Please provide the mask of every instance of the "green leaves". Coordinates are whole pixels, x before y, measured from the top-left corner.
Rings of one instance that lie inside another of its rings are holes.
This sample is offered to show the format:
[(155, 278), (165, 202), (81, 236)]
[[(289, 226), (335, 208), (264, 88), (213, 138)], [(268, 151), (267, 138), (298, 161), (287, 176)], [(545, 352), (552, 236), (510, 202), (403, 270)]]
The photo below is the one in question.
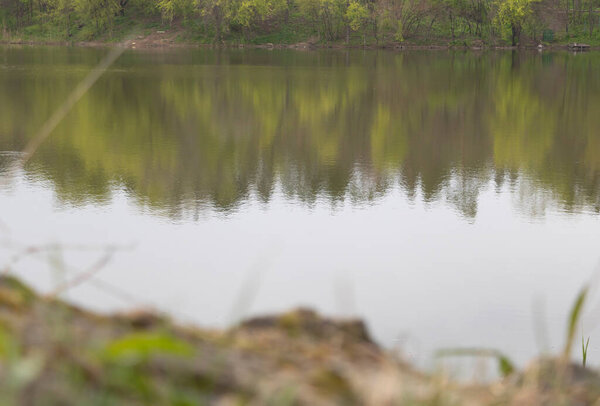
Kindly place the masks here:
[(18, 391), (23, 389), (40, 375), (46, 362), (46, 357), (41, 352), (31, 351), (25, 354), (20, 341), (20, 337), (15, 335), (11, 330), (0, 324), (0, 378), (0, 404), (16, 404), (15, 398)]
[(563, 352), (563, 356), (565, 359), (569, 359), (571, 350), (573, 345), (574, 341), (575, 334), (585, 301), (589, 290), (589, 286), (585, 285), (582, 289), (576, 299), (570, 312), (565, 346)]
[(356, 0), (351, 0), (345, 14), (347, 20), (352, 30), (357, 31), (365, 24), (369, 16), (367, 8)]
[(444, 349), (440, 350), (436, 353), (436, 357), (451, 357), (449, 356), (457, 357), (491, 357), (496, 359), (498, 363), (498, 372), (504, 377), (511, 375), (516, 370), (513, 362), (509, 358), (499, 351), (494, 349), (478, 348), (454, 348), (450, 349)]
[(196, 5), (194, 0), (159, 0), (156, 4), (158, 10), (160, 10), (163, 21), (171, 24), (175, 16), (181, 16), (186, 19), (194, 14), (196, 9)]
[(285, 7), (285, 2), (278, 0), (243, 0), (235, 11), (235, 15), (233, 21), (245, 27), (250, 27), (258, 21), (262, 21), (275, 15)]
[(584, 343), (584, 338), (582, 335), (582, 364), (584, 368), (586, 367), (587, 357), (588, 348), (589, 344), (590, 337), (589, 336), (585, 342)]
[(533, 4), (541, 0), (498, 0), (498, 9), (495, 21), (502, 28), (510, 28), (512, 37), (512, 44), (515, 45), (520, 36), (521, 28), (528, 17), (532, 14)]
[(74, 0), (75, 9), (82, 18), (86, 25), (91, 26), (91, 32), (98, 34), (108, 31), (110, 32), (112, 28), (114, 18), (120, 10), (120, 5), (118, 0)]
[(498, 361), (498, 367), (501, 374), (501, 375), (505, 377), (511, 375), (515, 370), (514, 364), (505, 356), (499, 353), (496, 356), (496, 357)]
[(193, 348), (187, 343), (173, 336), (163, 333), (147, 332), (141, 333), (132, 333), (111, 342), (104, 350), (104, 357), (112, 361), (135, 363), (147, 360), (154, 355), (168, 355), (186, 357), (193, 355)]

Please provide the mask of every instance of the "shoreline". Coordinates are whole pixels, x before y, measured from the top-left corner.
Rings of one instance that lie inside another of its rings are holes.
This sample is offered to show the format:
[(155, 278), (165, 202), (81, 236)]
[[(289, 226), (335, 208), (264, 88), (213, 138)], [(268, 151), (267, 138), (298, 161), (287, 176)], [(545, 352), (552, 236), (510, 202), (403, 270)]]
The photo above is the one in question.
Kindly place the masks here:
[[(600, 46), (590, 46), (585, 49), (575, 49), (569, 44), (553, 44), (545, 45), (541, 48), (537, 45), (510, 46), (488, 45), (468, 46), (429, 44), (425, 45), (406, 43), (401, 44), (395, 43), (376, 45), (347, 45), (342, 43), (326, 44), (319, 44), (303, 42), (294, 44), (276, 44), (272, 43), (260, 44), (223, 44), (219, 45), (195, 42), (162, 42), (140, 37), (131, 41), (129, 49), (189, 49), (193, 48), (202, 49), (261, 49), (278, 50), (289, 49), (309, 51), (316, 50), (373, 50), (396, 51), (414, 51), (418, 50), (437, 51), (451, 50), (460, 51), (530, 51), (534, 50), (543, 51), (570, 51), (577, 53), (596, 51), (600, 51)], [(124, 42), (86, 41), (74, 42), (70, 41), (20, 40), (0, 39), (0, 45), (47, 46), (93, 48), (111, 48)]]
[(600, 375), (594, 370), (553, 358), (535, 360), (521, 372), (504, 368), (507, 377), (490, 383), (460, 383), (453, 381), (442, 371), (431, 374), (424, 373), (373, 342), (364, 323), (358, 319), (335, 319), (322, 316), (311, 310), (297, 309), (286, 313), (251, 318), (225, 330), (211, 330), (177, 324), (164, 315), (143, 309), (123, 314), (105, 315), (82, 309), (52, 295), (43, 297), (15, 278), (3, 275), (0, 280), (0, 378), (0, 398), (7, 404), (78, 404), (161, 405), (183, 404), (248, 405), (383, 405), (387, 404), (436, 405), (456, 405), (597, 404), (600, 399)]

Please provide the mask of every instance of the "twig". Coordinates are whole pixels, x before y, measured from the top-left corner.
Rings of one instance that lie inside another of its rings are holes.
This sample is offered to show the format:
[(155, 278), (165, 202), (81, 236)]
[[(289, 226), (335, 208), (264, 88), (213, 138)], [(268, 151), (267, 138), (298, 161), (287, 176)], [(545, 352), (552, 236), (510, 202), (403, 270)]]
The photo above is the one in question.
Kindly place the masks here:
[(121, 55), (132, 41), (128, 39), (122, 44), (112, 49), (88, 75), (81, 81), (60, 106), (44, 124), (37, 133), (28, 143), (23, 150), (20, 159), (16, 159), (7, 172), (8, 176), (3, 177), (3, 182), (7, 182), (11, 173), (16, 173), (24, 167), (40, 146), (49, 136), (70, 111), (73, 107), (87, 92), (102, 75)]
[[(5, 275), (9, 273), (12, 267), (25, 258), (42, 252), (62, 250), (77, 251), (89, 251), (110, 250), (114, 251), (131, 249), (135, 246), (132, 244), (127, 246), (115, 245), (101, 245), (97, 246), (91, 245), (69, 244), (68, 245), (62, 244), (50, 244), (34, 246), (36, 245), (29, 246), (22, 244), (23, 247), (21, 251), (13, 255), (0, 270), (0, 275)], [(12, 246), (18, 246), (21, 244), (15, 243), (6, 243), (5, 245)]]
[(124, 45), (112, 49), (109, 53), (86, 77), (83, 81), (78, 84), (65, 101), (44, 124), (37, 134), (27, 145), (23, 151), (23, 155), (19, 163), (20, 167), (24, 166), (39, 147), (58, 125), (70, 111), (72, 108), (85, 94), (101, 76), (107, 68), (113, 64), (120, 56), (124, 51), (129, 43), (127, 40)]
[(106, 253), (94, 264), (86, 271), (81, 273), (74, 278), (70, 280), (65, 282), (57, 287), (50, 295), (50, 297), (56, 296), (68, 290), (85, 282), (91, 278), (103, 268), (112, 258), (114, 251), (113, 249), (108, 249)]

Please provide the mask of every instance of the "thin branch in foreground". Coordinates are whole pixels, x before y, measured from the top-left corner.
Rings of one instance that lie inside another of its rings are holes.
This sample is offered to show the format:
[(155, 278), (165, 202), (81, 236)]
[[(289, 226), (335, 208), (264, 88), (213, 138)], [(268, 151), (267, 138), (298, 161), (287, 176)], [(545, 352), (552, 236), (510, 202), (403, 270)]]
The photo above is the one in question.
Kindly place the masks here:
[(108, 249), (106, 253), (95, 263), (86, 271), (79, 274), (74, 278), (65, 282), (57, 287), (49, 296), (54, 297), (87, 281), (100, 271), (109, 263), (112, 258), (114, 253), (114, 249)]
[(77, 86), (71, 93), (65, 101), (44, 124), (33, 139), (27, 144), (23, 151), (23, 157), (18, 161), (22, 168), (29, 160), (39, 147), (71, 110), (74, 106), (87, 92), (102, 75), (121, 55), (129, 44), (128, 40), (123, 45), (113, 48), (105, 57)]
[(10, 247), (22, 247), (20, 251), (12, 255), (2, 267), (0, 267), (0, 275), (5, 275), (11, 272), (12, 267), (25, 258), (33, 256), (37, 254), (52, 251), (62, 250), (75, 251), (101, 251), (112, 250), (113, 252), (121, 250), (128, 250), (134, 248), (134, 244), (124, 245), (100, 245), (64, 244), (55, 243), (39, 245), (29, 245), (16, 243), (12, 242), (4, 242), (0, 245), (4, 245)]

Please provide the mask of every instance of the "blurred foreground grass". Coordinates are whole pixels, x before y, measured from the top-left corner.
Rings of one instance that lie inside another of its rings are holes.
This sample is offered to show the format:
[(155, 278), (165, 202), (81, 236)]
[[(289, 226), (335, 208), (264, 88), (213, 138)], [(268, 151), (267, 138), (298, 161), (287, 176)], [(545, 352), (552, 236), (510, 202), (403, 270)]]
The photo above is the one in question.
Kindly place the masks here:
[(363, 323), (357, 320), (330, 320), (308, 310), (298, 310), (277, 316), (254, 318), (225, 331), (214, 331), (178, 326), (165, 317), (142, 311), (124, 315), (102, 316), (79, 309), (55, 298), (38, 295), (15, 278), (4, 276), (0, 278), (0, 405), (323, 405), (546, 405), (600, 404), (600, 376), (592, 370), (567, 363), (564, 357), (534, 361), (525, 371), (515, 371), (505, 378), (495, 383), (466, 385), (451, 382), (440, 375), (424, 375), (371, 342)]

